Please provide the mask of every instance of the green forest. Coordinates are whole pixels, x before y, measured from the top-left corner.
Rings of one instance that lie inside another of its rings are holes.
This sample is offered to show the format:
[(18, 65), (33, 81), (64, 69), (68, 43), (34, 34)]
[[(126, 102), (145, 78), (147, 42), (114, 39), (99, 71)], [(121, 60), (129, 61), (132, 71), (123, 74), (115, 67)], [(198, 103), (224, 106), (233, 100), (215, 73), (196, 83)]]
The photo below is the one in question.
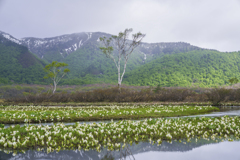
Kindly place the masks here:
[[(161, 57), (154, 57), (151, 59), (156, 59), (144, 64), (141, 59), (133, 54), (131, 61), (129, 61), (123, 81), (124, 84), (139, 86), (157, 86), (157, 85), (169, 87), (174, 86), (181, 86), (186, 87), (190, 86), (207, 87), (212, 87), (224, 85), (230, 85), (229, 79), (235, 77), (240, 79), (239, 68), (240, 56), (240, 52), (232, 52), (228, 53), (209, 50), (197, 50), (184, 53), (180, 53), (168, 55)], [(78, 66), (69, 66), (75, 73), (71, 73), (68, 78), (63, 81), (62, 84), (87, 84), (104, 82), (105, 83), (117, 83), (117, 70), (112, 61), (101, 55), (102, 53), (87, 52), (81, 52), (86, 57), (78, 61), (79, 58), (73, 57), (80, 54), (73, 54), (68, 57), (66, 63), (73, 64), (78, 64)], [(81, 72), (76, 72), (75, 68), (82, 68)], [(76, 62), (70, 61), (75, 60)]]
[(171, 55), (167, 55), (162, 58), (159, 58), (147, 64), (127, 73), (124, 78), (124, 83), (132, 85), (144, 85), (157, 86), (157, 85), (170, 87), (171, 86), (191, 86), (208, 87), (212, 87), (221, 85), (230, 84), (229, 79), (235, 77), (239, 79), (240, 77), (239, 71), (240, 63), (240, 52), (235, 52), (227, 53), (215, 51), (205, 50), (201, 50), (197, 51), (191, 51), (186, 53), (182, 53)]
[(39, 59), (34, 55), (28, 51), (28, 48), (17, 44), (7, 40), (0, 36), (0, 83), (4, 84), (9, 83), (9, 84), (14, 83), (18, 83), (33, 84), (37, 83), (38, 84), (42, 84), (46, 83), (43, 78), (44, 74), (43, 67), (47, 63)]

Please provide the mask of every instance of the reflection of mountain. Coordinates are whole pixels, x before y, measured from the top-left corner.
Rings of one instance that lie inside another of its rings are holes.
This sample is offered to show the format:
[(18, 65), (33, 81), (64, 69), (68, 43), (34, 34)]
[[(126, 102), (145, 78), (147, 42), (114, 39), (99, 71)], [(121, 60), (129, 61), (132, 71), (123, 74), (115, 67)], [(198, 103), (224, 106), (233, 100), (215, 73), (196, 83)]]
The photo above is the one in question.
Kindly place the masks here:
[(3, 160), (99, 160), (99, 153), (96, 151), (91, 151), (93, 150), (87, 151), (69, 150), (64, 150), (57, 153), (58, 152), (54, 152), (47, 154), (46, 152), (42, 152), (31, 150), (29, 150), (24, 153), (19, 153), (15, 156), (14, 156), (11, 154), (7, 154), (3, 152), (0, 152), (0, 159)]
[(157, 146), (157, 144), (151, 145), (150, 143), (146, 142), (139, 143), (138, 145), (131, 146), (130, 148), (133, 154), (145, 152), (152, 151), (167, 151), (174, 152), (178, 151), (183, 152), (189, 151), (195, 148), (205, 145), (210, 144), (215, 142), (211, 141), (203, 140), (198, 140), (198, 142), (196, 142), (192, 140), (192, 142), (187, 142), (186, 144), (174, 141), (172, 141), (172, 144), (169, 143), (165, 141), (164, 140), (160, 146)]
[[(201, 139), (196, 142), (192, 140), (192, 142), (187, 142), (186, 144), (178, 142), (172, 141), (172, 144), (169, 143), (165, 141), (164, 140), (160, 146), (158, 146), (155, 144), (153, 145), (147, 142), (141, 142), (136, 145), (136, 144), (131, 145), (133, 146), (129, 146), (129, 150), (130, 150), (133, 156), (141, 153), (153, 151), (158, 152), (186, 152), (199, 147), (210, 144), (215, 143), (217, 142), (215, 142)], [(114, 157), (119, 158), (120, 154), (118, 151), (114, 151), (111, 153), (113, 156)], [(101, 154), (101, 158), (102, 157), (107, 154), (107, 151), (103, 151), (99, 154)]]
[[(105, 147), (100, 154), (96, 151), (92, 150), (88, 151), (68, 150), (63, 150), (59, 152), (58, 153), (54, 152), (48, 154), (45, 152), (41, 152), (30, 150), (26, 151), (26, 153), (18, 153), (15, 157), (11, 154), (7, 154), (3, 152), (0, 152), (0, 159), (3, 160), (44, 160), (91, 160), (99, 160), (106, 156), (107, 155), (111, 155), (116, 158), (120, 158), (124, 155), (121, 153), (125, 153), (126, 149), (122, 151), (108, 151)], [(129, 146), (129, 150), (133, 155), (146, 152), (153, 151), (163, 152), (167, 151), (174, 152), (182, 152), (189, 151), (195, 148), (205, 145), (210, 144), (215, 142), (212, 141), (202, 140), (198, 140), (198, 142), (193, 141), (193, 142), (186, 143), (186, 144), (173, 141), (172, 144), (169, 143), (165, 141), (160, 145), (162, 146), (157, 146), (157, 144), (151, 145), (150, 143), (146, 142), (141, 142), (137, 144), (133, 144), (132, 146)], [(128, 157), (131, 154), (127, 154)]]

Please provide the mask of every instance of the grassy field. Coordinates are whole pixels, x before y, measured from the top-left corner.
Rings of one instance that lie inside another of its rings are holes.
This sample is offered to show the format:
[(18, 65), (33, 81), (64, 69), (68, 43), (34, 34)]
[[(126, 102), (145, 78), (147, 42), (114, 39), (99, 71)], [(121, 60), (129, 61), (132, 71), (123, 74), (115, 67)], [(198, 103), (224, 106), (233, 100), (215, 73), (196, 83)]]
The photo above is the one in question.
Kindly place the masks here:
[(67, 122), (86, 121), (105, 120), (109, 120), (114, 119), (112, 120), (133, 119), (152, 118), (165, 117), (176, 117), (180, 116), (191, 115), (202, 114), (214, 111), (219, 111), (219, 109), (215, 107), (209, 106), (175, 106), (167, 105), (169, 106), (159, 105), (133, 105), (127, 106), (125, 105), (121, 106), (113, 105), (108, 106), (97, 106), (75, 107), (54, 107), (32, 106), (4, 106), (0, 107), (0, 123), (6, 124), (19, 123), (32, 123), (55, 122)]

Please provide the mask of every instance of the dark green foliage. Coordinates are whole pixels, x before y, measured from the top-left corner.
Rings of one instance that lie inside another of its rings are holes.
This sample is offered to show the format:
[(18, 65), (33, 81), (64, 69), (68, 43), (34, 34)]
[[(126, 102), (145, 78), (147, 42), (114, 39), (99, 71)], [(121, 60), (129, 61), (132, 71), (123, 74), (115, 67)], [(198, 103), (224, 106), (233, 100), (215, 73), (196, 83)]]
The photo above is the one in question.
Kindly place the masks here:
[(28, 84), (39, 83), (44, 83), (44, 79), (42, 78), (44, 75), (43, 69), (43, 65), (45, 65), (45, 62), (40, 60), (31, 53), (30, 53), (26, 47), (19, 45), (8, 40), (3, 37), (0, 36), (0, 75), (1, 77), (0, 82), (5, 83), (24, 83)]
[(230, 79), (229, 80), (230, 84), (232, 85), (238, 83), (240, 81), (235, 77)]
[(0, 124), (0, 128), (4, 128), (4, 124)]
[(6, 84), (9, 83), (7, 78), (1, 78), (0, 76), (0, 85), (2, 84)]
[(222, 85), (229, 85), (229, 78), (232, 77), (240, 78), (239, 70), (240, 64), (240, 52), (224, 53), (216, 51), (204, 50), (200, 50), (198, 51), (193, 51), (185, 53), (181, 53), (172, 55), (167, 55), (161, 58), (152, 61), (136, 69), (126, 73), (123, 83), (134, 85), (140, 85), (144, 86), (148, 85), (152, 86), (156, 86), (159, 84), (162, 86), (189, 86), (210, 87)]

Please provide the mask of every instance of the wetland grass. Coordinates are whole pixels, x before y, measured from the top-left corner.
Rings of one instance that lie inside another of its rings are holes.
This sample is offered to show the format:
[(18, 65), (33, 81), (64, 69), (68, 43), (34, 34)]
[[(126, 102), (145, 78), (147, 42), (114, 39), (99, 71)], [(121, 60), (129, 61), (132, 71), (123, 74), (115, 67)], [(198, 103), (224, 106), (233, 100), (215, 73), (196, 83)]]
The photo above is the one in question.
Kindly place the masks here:
[(138, 119), (149, 118), (170, 117), (174, 117), (191, 115), (202, 114), (215, 111), (219, 111), (219, 109), (215, 107), (209, 106), (175, 106), (167, 105), (169, 106), (159, 105), (142, 105), (122, 106), (112, 105), (110, 106), (98, 106), (76, 107), (54, 107), (32, 106), (4, 106), (0, 107), (0, 123), (6, 124), (29, 123), (59, 122), (68, 122), (85, 121), (108, 120)]
[(230, 140), (228, 141), (238, 140), (240, 135), (240, 117), (233, 117), (223, 116), (225, 117), (209, 118), (202, 117), (200, 118), (185, 118), (167, 119), (163, 118), (153, 119), (147, 119), (143, 121), (136, 121), (126, 120), (115, 122), (105, 123), (77, 124), (70, 126), (66, 126), (63, 124), (56, 124), (52, 126), (37, 126), (33, 125), (20, 127), (19, 125), (12, 126), (8, 128), (0, 128), (0, 148), (16, 150), (32, 149), (43, 150), (47, 148), (47, 152), (58, 151), (62, 149), (85, 149), (83, 150), (95, 149), (100, 152), (102, 148), (106, 148), (109, 150), (118, 150), (125, 147), (126, 145), (136, 143), (148, 141), (152, 144), (156, 144), (161, 145), (162, 141), (167, 141), (170, 143), (174, 140), (180, 141), (184, 139), (188, 142), (192, 141), (196, 141), (201, 138), (208, 140), (212, 140), (217, 142), (221, 140)]

